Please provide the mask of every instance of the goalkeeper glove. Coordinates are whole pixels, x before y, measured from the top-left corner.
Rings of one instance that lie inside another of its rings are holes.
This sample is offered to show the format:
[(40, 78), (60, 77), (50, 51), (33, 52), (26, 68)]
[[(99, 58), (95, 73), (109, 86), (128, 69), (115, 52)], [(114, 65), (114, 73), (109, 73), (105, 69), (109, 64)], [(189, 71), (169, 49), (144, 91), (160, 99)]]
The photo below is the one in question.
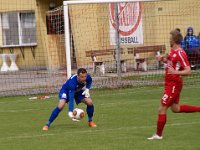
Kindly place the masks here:
[(68, 114), (69, 118), (73, 120), (72, 121), (76, 122), (81, 121), (76, 119), (75, 120), (73, 113), (74, 112), (69, 111)]
[(69, 118), (73, 119), (74, 117), (73, 112), (69, 111), (68, 114)]
[(86, 88), (84, 92), (83, 91), (82, 95), (85, 95), (86, 98), (90, 97), (89, 89)]

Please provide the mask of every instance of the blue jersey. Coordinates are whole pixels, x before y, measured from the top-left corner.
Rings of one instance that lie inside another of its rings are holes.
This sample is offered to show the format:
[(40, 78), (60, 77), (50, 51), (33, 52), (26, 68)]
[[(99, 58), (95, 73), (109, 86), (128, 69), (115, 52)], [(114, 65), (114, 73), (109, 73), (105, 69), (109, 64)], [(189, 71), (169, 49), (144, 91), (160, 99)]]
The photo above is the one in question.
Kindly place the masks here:
[(190, 50), (193, 48), (198, 47), (200, 46), (200, 40), (195, 36), (186, 36), (184, 39), (184, 46), (182, 46), (182, 48)]
[(78, 82), (77, 78), (77, 74), (75, 75), (73, 75), (63, 84), (61, 90), (60, 88), (59, 99), (63, 99), (67, 101), (65, 102), (69, 102), (69, 111), (73, 111), (74, 105), (74, 99), (77, 94), (82, 95), (83, 88), (86, 87), (88, 89), (90, 89), (92, 84), (92, 79), (90, 75), (88, 73), (86, 77), (86, 82), (81, 83), (79, 82)]

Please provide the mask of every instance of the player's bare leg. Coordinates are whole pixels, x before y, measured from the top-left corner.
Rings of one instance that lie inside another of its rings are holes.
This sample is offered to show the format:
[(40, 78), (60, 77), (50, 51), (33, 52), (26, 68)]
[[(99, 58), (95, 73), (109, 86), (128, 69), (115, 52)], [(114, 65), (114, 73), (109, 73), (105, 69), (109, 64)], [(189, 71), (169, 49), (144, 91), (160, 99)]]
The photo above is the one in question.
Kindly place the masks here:
[(94, 111), (94, 106), (93, 102), (91, 98), (85, 98), (81, 101), (87, 105), (87, 109), (85, 110), (87, 110), (88, 118), (88, 123), (89, 127), (97, 127), (97, 126), (92, 120), (93, 115)]

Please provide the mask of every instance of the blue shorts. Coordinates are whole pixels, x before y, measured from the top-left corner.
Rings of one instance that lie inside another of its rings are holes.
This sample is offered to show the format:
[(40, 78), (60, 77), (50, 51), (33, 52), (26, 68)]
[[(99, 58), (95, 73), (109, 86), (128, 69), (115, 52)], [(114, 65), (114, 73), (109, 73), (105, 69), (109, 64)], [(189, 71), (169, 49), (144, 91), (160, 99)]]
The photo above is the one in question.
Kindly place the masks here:
[[(83, 91), (83, 90), (80, 91), (75, 93), (75, 94), (74, 98), (77, 105), (80, 103), (81, 103), (82, 100), (86, 98), (85, 95), (82, 95)], [(64, 91), (60, 91), (59, 96), (59, 100), (62, 100), (60, 99), (64, 100), (63, 99), (66, 100), (66, 103), (70, 102), (69, 101), (68, 97), (69, 99), (69, 93), (67, 92), (66, 94)]]

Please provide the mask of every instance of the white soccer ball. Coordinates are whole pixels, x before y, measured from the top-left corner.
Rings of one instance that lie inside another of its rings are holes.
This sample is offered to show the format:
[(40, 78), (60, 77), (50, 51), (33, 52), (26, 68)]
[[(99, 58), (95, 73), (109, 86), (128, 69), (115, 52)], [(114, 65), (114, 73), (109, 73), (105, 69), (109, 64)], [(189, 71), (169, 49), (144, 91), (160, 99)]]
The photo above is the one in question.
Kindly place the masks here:
[(83, 116), (85, 115), (83, 110), (78, 108), (75, 108), (73, 111), (74, 118), (78, 120), (80, 120), (85, 117)]

